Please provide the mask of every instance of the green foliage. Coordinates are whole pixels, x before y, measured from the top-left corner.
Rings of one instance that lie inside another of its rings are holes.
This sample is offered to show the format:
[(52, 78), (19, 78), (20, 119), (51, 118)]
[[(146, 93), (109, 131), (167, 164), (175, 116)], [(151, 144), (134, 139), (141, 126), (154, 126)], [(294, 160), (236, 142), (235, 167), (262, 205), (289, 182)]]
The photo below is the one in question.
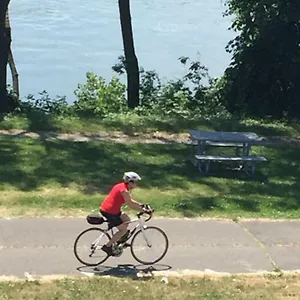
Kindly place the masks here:
[(15, 109), (20, 106), (20, 102), (16, 94), (15, 94), (11, 85), (7, 85), (8, 102), (9, 107), (9, 111), (13, 111)]
[[(140, 69), (140, 105), (134, 109), (127, 108), (126, 93), (126, 85), (121, 82), (119, 78), (113, 77), (109, 83), (106, 83), (105, 79), (91, 72), (86, 73), (86, 82), (78, 85), (74, 93), (77, 99), (70, 106), (64, 97), (50, 98), (46, 91), (42, 91), (37, 98), (30, 94), (25, 100), (20, 102), (19, 106), (14, 110), (14, 114), (37, 115), (41, 121), (45, 120), (45, 116), (90, 118), (113, 119), (122, 115), (130, 120), (134, 116), (157, 116), (158, 120), (162, 118), (176, 118), (186, 120), (199, 118), (210, 119), (230, 116), (220, 101), (220, 80), (210, 78), (207, 68), (197, 61), (189, 61), (189, 57), (180, 57), (179, 60), (185, 67), (189, 63), (187, 72), (181, 79), (162, 82), (158, 74), (153, 70), (147, 71)], [(112, 67), (114, 71), (120, 75), (124, 74), (124, 58), (120, 55), (119, 63)], [(203, 85), (205, 80), (208, 85)]]
[[(145, 70), (140, 68), (139, 106), (133, 109), (127, 108), (126, 93), (126, 87), (119, 78), (113, 77), (110, 82), (106, 83), (105, 79), (91, 72), (86, 73), (86, 82), (78, 85), (74, 93), (77, 99), (72, 105), (68, 105), (64, 97), (50, 98), (44, 90), (37, 99), (30, 94), (26, 100), (18, 103), (11, 94), (11, 109), (16, 113), (27, 113), (38, 112), (42, 114), (54, 116), (64, 116), (111, 119), (121, 115), (129, 119), (133, 116), (154, 116), (159, 119), (174, 118), (186, 120), (223, 118), (227, 119), (232, 115), (239, 118), (247, 116), (263, 118), (270, 117), (281, 119), (297, 119), (300, 115), (300, 79), (300, 1), (290, 0), (226, 0), (227, 9), (224, 15), (235, 17), (230, 28), (239, 34), (227, 44), (226, 50), (232, 54), (232, 61), (221, 78), (211, 78), (206, 67), (198, 61), (192, 61), (187, 57), (183, 56), (179, 58), (180, 63), (187, 68), (186, 74), (180, 79), (163, 82), (157, 73), (153, 70)], [(117, 64), (111, 68), (119, 75), (125, 74), (126, 66), (125, 56), (119, 56)]]
[(140, 73), (140, 101), (143, 107), (147, 108), (151, 108), (158, 100), (158, 96), (160, 91), (162, 87), (162, 83), (160, 78), (158, 74), (154, 71), (145, 71), (145, 70), (141, 68)]
[(226, 70), (224, 79), (225, 84), (221, 94), (228, 109), (232, 112), (242, 114), (244, 113), (261, 117), (268, 115), (275, 117), (299, 117), (300, 101), (299, 103), (300, 85), (300, 1), (290, 0), (269, 0), (265, 1), (253, 0), (228, 0), (226, 15), (235, 16), (231, 28), (240, 34), (234, 40), (230, 41), (227, 47), (227, 51), (233, 54), (231, 65)]
[[(179, 60), (185, 66), (189, 63), (188, 70), (182, 79), (174, 81), (170, 80), (163, 83), (158, 74), (154, 70), (146, 71), (142, 68), (140, 70), (140, 106), (133, 111), (140, 115), (156, 115), (166, 117), (174, 117), (188, 119), (201, 117), (202, 118), (229, 117), (229, 115), (219, 99), (219, 90), (218, 80), (210, 78), (207, 68), (197, 61), (192, 61), (187, 57), (180, 57)], [(119, 63), (112, 67), (115, 72), (121, 75), (125, 72), (124, 58), (120, 55)], [(204, 80), (208, 81), (208, 87), (203, 84)]]
[(125, 94), (126, 86), (120, 82), (117, 78), (113, 77), (107, 85), (104, 79), (89, 71), (86, 76), (88, 81), (84, 84), (79, 84), (77, 89), (75, 91), (75, 95), (77, 96), (78, 100), (75, 101), (73, 106), (74, 112), (80, 116), (96, 116), (103, 117), (110, 113), (118, 113), (126, 111), (126, 101)]
[(51, 99), (46, 91), (39, 93), (40, 97), (39, 98), (33, 97), (35, 96), (31, 94), (26, 97), (25, 101), (21, 101), (21, 106), (16, 110), (25, 113), (32, 113), (37, 111), (47, 115), (56, 116), (62, 116), (69, 115), (71, 112), (70, 108), (66, 100), (66, 97), (62, 97), (58, 96), (54, 99)]

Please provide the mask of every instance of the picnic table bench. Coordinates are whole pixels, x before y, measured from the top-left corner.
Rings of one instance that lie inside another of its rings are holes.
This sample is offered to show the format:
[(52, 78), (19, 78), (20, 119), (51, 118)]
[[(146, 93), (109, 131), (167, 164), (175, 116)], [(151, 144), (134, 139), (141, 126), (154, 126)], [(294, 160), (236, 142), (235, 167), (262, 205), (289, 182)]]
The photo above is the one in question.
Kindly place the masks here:
[[(264, 145), (263, 139), (254, 133), (248, 132), (236, 132), (214, 131), (202, 131), (190, 130), (190, 140), (184, 144), (193, 146), (193, 150), (191, 156), (191, 160), (194, 165), (197, 166), (200, 172), (209, 173), (211, 162), (234, 162), (239, 164), (240, 169), (245, 171), (248, 174), (254, 174), (256, 169), (256, 163), (268, 161), (264, 156), (250, 155), (251, 146), (256, 145)], [(236, 150), (234, 155), (215, 154), (213, 155), (205, 153), (208, 147), (234, 147)]]

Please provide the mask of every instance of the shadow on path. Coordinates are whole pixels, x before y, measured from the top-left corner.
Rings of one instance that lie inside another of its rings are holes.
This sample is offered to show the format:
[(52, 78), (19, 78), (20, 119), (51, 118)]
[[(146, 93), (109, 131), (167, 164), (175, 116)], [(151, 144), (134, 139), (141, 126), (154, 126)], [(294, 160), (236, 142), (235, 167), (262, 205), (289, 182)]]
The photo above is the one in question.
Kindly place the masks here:
[(129, 277), (136, 280), (144, 278), (150, 278), (154, 276), (152, 272), (165, 271), (170, 270), (172, 267), (168, 265), (161, 264), (147, 265), (120, 264), (116, 267), (109, 266), (105, 265), (101, 265), (96, 267), (90, 267), (84, 266), (76, 268), (79, 272), (92, 274), (96, 276), (102, 276), (123, 277)]

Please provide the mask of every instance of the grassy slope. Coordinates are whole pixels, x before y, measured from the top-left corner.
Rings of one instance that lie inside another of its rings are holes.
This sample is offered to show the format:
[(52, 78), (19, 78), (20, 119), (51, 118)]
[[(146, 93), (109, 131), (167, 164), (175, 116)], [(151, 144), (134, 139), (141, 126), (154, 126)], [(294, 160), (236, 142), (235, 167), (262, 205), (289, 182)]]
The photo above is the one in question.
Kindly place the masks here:
[(161, 283), (158, 278), (145, 281), (113, 278), (109, 279), (102, 278), (74, 280), (70, 279), (43, 283), (37, 282), (6, 282), (0, 283), (0, 299), (12, 299), (16, 300), (27, 299), (43, 300), (58, 299), (62, 300), (69, 299), (130, 299), (134, 300), (143, 299), (178, 299), (182, 300), (186, 299), (217, 300), (247, 300), (270, 299), (274, 300), (293, 299), (299, 299), (299, 276), (294, 276), (274, 277), (270, 276), (264, 277), (257, 276), (249, 277), (239, 277), (232, 276), (219, 279), (211, 279), (207, 277), (201, 278), (188, 278), (184, 279), (170, 278), (168, 284)]
[(134, 192), (134, 196), (138, 201), (151, 203), (160, 215), (181, 216), (218, 216), (234, 218), (238, 216), (247, 217), (279, 217), (296, 218), (300, 217), (299, 202), (299, 194), (300, 158), (297, 148), (286, 147), (258, 148), (254, 150), (268, 157), (268, 162), (259, 166), (259, 172), (256, 180), (246, 180), (239, 178), (201, 177), (196, 169), (188, 160), (189, 149), (182, 145), (159, 145), (141, 144), (129, 145), (106, 142), (75, 143), (66, 141), (53, 141), (22, 139), (2, 137), (0, 141), (0, 211), (2, 216), (9, 215), (38, 215), (59, 214), (63, 215), (78, 214), (84, 214), (98, 208), (100, 202), (113, 184), (118, 181), (125, 170), (135, 170), (141, 174), (144, 179), (139, 188)]
[(253, 120), (249, 119), (241, 121), (237, 120), (191, 120), (163, 118), (154, 116), (144, 117), (140, 117), (135, 115), (114, 117), (103, 119), (94, 119), (60, 118), (48, 117), (39, 113), (35, 113), (25, 117), (12, 117), (4, 119), (0, 123), (0, 129), (22, 129), (30, 131), (35, 131), (50, 130), (62, 132), (95, 132), (113, 130), (118, 130), (128, 134), (136, 132), (145, 132), (166, 131), (171, 133), (184, 132), (190, 129), (226, 130), (253, 131), (262, 135), (278, 135), (299, 136), (300, 131), (300, 127), (298, 123), (286, 124), (282, 122), (274, 122), (263, 120)]

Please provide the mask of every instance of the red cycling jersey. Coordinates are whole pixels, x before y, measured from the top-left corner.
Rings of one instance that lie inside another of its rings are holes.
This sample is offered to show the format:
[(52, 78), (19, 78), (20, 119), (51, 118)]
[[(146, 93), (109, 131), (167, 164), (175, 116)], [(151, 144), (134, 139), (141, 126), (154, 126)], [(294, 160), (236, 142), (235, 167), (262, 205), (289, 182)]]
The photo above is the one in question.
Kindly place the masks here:
[(114, 186), (113, 187), (106, 198), (105, 198), (100, 207), (101, 210), (108, 213), (113, 214), (119, 214), (121, 210), (121, 206), (125, 203), (125, 201), (121, 193), (124, 191), (128, 191), (128, 186), (123, 182), (119, 183)]

